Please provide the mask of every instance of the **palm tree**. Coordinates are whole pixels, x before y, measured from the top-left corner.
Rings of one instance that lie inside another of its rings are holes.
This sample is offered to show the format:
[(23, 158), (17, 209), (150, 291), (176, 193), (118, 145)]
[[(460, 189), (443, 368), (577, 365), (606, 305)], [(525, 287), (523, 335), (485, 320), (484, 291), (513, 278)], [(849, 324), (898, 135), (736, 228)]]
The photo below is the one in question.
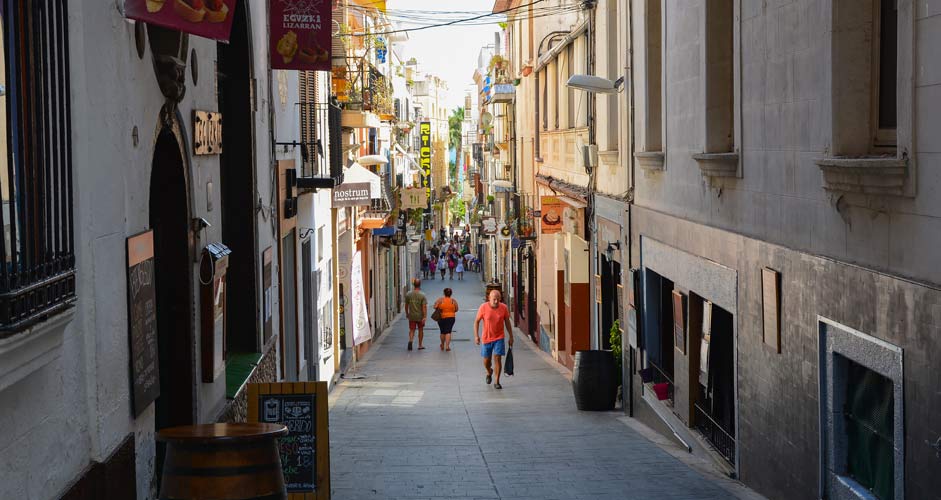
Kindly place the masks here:
[[(456, 154), (456, 158), (460, 158), (462, 151), (462, 128), (465, 114), (465, 110), (462, 106), (453, 110), (451, 115), (448, 119), (449, 129), (449, 147), (454, 150)], [(456, 163), (449, 166), (449, 181), (455, 180), (457, 176), (456, 167)], [(459, 190), (460, 186), (454, 186)]]

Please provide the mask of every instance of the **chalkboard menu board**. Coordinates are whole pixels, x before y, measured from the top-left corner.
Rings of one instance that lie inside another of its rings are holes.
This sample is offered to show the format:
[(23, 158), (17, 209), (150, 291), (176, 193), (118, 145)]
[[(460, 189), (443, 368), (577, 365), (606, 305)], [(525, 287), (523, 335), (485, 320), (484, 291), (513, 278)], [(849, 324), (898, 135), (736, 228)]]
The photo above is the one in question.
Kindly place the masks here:
[(292, 383), (249, 384), (249, 407), (248, 414), (250, 422), (285, 424), (289, 431), (287, 436), (279, 439), (281, 464), (289, 499), (329, 499), (329, 439), (327, 433), (327, 382), (299, 382)]
[(160, 390), (159, 381), (158, 354), (154, 268), (153, 230), (127, 238), (127, 290), (132, 397), (132, 404), (135, 417), (141, 414), (159, 395)]

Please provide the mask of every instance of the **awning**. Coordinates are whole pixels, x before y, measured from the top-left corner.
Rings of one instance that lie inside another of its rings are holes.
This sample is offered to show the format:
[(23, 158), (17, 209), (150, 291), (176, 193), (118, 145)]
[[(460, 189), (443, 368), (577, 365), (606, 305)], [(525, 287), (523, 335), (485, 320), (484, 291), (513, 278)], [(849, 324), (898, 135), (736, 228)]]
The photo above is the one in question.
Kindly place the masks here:
[(352, 183), (370, 183), (370, 196), (373, 200), (382, 198), (381, 180), (378, 175), (370, 171), (358, 163), (353, 163), (344, 173), (344, 180), (343, 184)]
[(384, 228), (385, 224), (385, 218), (360, 218), (359, 221), (359, 226), (363, 229), (372, 229), (374, 230)]

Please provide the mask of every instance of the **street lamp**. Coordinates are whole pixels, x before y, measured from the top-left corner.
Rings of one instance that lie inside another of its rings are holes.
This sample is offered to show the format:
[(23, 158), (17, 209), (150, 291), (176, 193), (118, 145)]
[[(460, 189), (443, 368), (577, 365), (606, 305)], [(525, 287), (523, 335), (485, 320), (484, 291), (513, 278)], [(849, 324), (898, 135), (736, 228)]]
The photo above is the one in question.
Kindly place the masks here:
[(610, 94), (619, 93), (623, 89), (624, 77), (622, 76), (613, 81), (606, 78), (593, 75), (575, 74), (570, 77), (566, 84), (567, 87), (593, 93)]

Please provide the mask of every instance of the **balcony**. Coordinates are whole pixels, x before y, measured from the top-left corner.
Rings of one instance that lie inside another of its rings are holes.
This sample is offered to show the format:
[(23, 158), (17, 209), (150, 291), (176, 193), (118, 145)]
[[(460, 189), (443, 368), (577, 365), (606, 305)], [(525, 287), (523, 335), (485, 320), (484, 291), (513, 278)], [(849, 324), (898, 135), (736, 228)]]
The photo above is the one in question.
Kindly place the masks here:
[(515, 87), (511, 84), (497, 84), (493, 86), (493, 93), (490, 102), (493, 103), (512, 103), (515, 97)]
[(387, 121), (395, 119), (395, 112), (392, 91), (391, 81), (376, 68), (364, 58), (346, 58), (346, 65), (334, 66), (332, 79), (333, 89), (343, 110), (342, 119), (342, 126), (348, 128), (378, 128), (383, 120)]
[(300, 111), (301, 137), (300, 143), (282, 143), (278, 145), (300, 145), (302, 161), (300, 174), (297, 180), (298, 188), (304, 190), (331, 189), (343, 181), (343, 161), (341, 129), (341, 111), (338, 105), (330, 103), (303, 102), (298, 104)]

